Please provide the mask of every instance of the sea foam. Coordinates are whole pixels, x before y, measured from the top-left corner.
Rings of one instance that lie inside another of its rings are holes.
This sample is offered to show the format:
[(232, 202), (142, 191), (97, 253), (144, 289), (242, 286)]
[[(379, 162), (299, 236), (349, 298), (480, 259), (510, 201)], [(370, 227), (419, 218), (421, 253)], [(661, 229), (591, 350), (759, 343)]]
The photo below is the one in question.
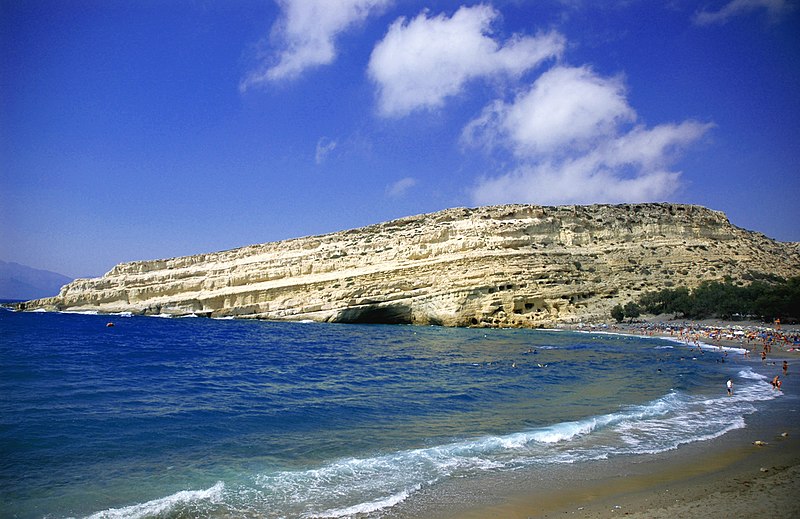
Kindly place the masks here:
[(157, 499), (143, 503), (120, 508), (108, 509), (91, 515), (86, 519), (136, 519), (163, 514), (183, 505), (206, 501), (213, 504), (217, 504), (222, 502), (225, 485), (220, 481), (208, 489), (193, 491), (181, 491), (166, 497)]

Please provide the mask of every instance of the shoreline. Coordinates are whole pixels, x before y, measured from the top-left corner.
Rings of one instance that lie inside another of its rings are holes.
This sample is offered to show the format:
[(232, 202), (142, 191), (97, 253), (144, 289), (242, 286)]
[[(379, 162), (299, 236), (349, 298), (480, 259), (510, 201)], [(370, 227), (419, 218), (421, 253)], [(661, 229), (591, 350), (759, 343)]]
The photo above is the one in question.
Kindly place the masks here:
[[(745, 427), (731, 431), (718, 438), (684, 445), (672, 451), (630, 459), (619, 458), (592, 462), (579, 474), (572, 474), (569, 466), (558, 468), (545, 477), (531, 477), (485, 506), (475, 503), (466, 510), (440, 515), (444, 518), (478, 519), (485, 517), (502, 517), (508, 519), (550, 519), (558, 517), (605, 519), (624, 517), (634, 519), (663, 519), (704, 517), (712, 519), (800, 517), (800, 500), (796, 496), (800, 481), (800, 366), (790, 360), (800, 360), (800, 353), (793, 342), (772, 341), (767, 363), (781, 371), (781, 366), (775, 359), (790, 361), (789, 372), (780, 376), (790, 378), (790, 387), (783, 388), (783, 395), (767, 408), (747, 417)], [(646, 321), (635, 323), (617, 323), (598, 326), (571, 326), (562, 328), (574, 331), (601, 332), (644, 337), (660, 337), (679, 342), (691, 349), (700, 345), (747, 350), (753, 360), (761, 352), (767, 341), (755, 340), (762, 333), (796, 338), (800, 331), (800, 326), (794, 325), (779, 331), (759, 324), (715, 321), (688, 324), (684, 322)], [(679, 328), (685, 331), (680, 336), (676, 332)]]
[(748, 321), (726, 321), (715, 319), (695, 321), (659, 319), (655, 318), (628, 323), (614, 323), (563, 325), (556, 327), (563, 330), (614, 333), (644, 337), (657, 337), (666, 338), (690, 345), (702, 342), (707, 345), (746, 349), (751, 352), (760, 352), (766, 345), (768, 353), (797, 353), (800, 357), (800, 325), (767, 326), (763, 323)]
[[(475, 519), (487, 517), (502, 517), (508, 519), (550, 519), (560, 517), (594, 519), (631, 518), (635, 519), (708, 518), (783, 518), (800, 516), (800, 502), (795, 495), (800, 479), (800, 415), (797, 399), (788, 405), (794, 410), (781, 418), (785, 405), (776, 406), (759, 417), (749, 418), (747, 426), (710, 441), (686, 445), (672, 451), (630, 459), (620, 458), (591, 462), (577, 475), (571, 466), (558, 467), (544, 476), (531, 475), (511, 484), (512, 489), (490, 499), (496, 502), (483, 505), (475, 503), (466, 510), (456, 510), (431, 517)], [(768, 443), (762, 447), (753, 444), (757, 439)]]

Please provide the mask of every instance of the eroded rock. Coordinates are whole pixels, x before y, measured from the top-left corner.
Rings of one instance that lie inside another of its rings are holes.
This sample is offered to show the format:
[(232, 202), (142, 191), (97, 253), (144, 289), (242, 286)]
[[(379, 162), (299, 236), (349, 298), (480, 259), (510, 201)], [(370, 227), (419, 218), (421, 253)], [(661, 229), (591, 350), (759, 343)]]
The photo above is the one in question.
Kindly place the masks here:
[(800, 247), (732, 226), (723, 213), (696, 206), (673, 204), (634, 204), (550, 207), (519, 205), (453, 209), (320, 236), (306, 237), (193, 256), (119, 264), (101, 278), (77, 280), (63, 287), (58, 296), (23, 303), (20, 309), (34, 309), (244, 317), (280, 320), (429, 324), (452, 326), (509, 326), (530, 327), (607, 319), (612, 306), (637, 299), (642, 292), (680, 286), (693, 287), (706, 280), (746, 280), (761, 273), (786, 277), (800, 275)]

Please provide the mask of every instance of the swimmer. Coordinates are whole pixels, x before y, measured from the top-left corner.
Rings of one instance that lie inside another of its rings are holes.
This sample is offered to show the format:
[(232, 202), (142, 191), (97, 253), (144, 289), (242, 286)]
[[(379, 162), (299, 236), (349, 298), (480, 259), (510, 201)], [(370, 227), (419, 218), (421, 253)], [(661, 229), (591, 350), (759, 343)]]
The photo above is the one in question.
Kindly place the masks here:
[(783, 366), (782, 367), (784, 375), (787, 375), (788, 369), (788, 363), (785, 359), (783, 362)]
[(732, 392), (733, 384), (731, 379), (728, 379), (727, 384), (726, 382), (727, 393), (729, 397), (732, 396)]

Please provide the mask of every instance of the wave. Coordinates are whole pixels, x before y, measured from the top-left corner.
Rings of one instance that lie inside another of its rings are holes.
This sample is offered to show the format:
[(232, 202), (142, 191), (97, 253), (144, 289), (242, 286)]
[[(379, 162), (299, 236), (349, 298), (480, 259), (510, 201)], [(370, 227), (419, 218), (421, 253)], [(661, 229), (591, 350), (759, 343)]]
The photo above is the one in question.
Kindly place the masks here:
[[(410, 491), (402, 491), (395, 495), (380, 499), (371, 502), (359, 504), (345, 508), (328, 510), (317, 515), (307, 516), (310, 519), (334, 519), (344, 517), (350, 517), (368, 514), (393, 507), (407, 499), (413, 493)], [(421, 485), (417, 485), (414, 490), (417, 491), (421, 489)]]
[(91, 518), (142, 517), (183, 509), (178, 505), (196, 507), (199, 500), (219, 504), (222, 514), (267, 517), (293, 517), (334, 519), (348, 517), (372, 517), (396, 506), (422, 490), (449, 478), (472, 477), (483, 473), (557, 464), (574, 464), (616, 456), (650, 454), (673, 450), (684, 444), (713, 439), (733, 430), (745, 427), (745, 416), (756, 411), (755, 402), (776, 399), (780, 394), (772, 390), (765, 378), (746, 367), (736, 375), (737, 386), (732, 397), (728, 397), (721, 386), (714, 396), (691, 395), (678, 391), (673, 391), (648, 403), (624, 407), (615, 412), (533, 428), (505, 435), (491, 435), (462, 439), (434, 446), (377, 454), (371, 457), (338, 459), (321, 466), (304, 470), (268, 470), (242, 476), (237, 482), (221, 482), (207, 490), (182, 492), (140, 505), (100, 512)]
[(86, 519), (135, 519), (166, 514), (180, 506), (206, 501), (212, 504), (218, 504), (222, 502), (225, 485), (221, 481), (206, 490), (192, 491), (181, 491), (166, 497), (140, 504), (119, 508), (105, 510), (91, 515)]
[(739, 374), (741, 381), (733, 397), (727, 397), (721, 387), (717, 397), (692, 396), (676, 391), (643, 405), (629, 406), (612, 413), (535, 428), (506, 435), (476, 437), (430, 447), (386, 453), (372, 457), (340, 459), (310, 470), (264, 472), (253, 476), (246, 491), (234, 492), (240, 496), (249, 496), (250, 503), (229, 503), (234, 510), (250, 509), (259, 514), (276, 512), (275, 517), (284, 516), (333, 519), (356, 516), (368, 516), (396, 506), (421, 490), (449, 478), (471, 477), (483, 473), (557, 464), (586, 462), (615, 456), (653, 454), (675, 449), (684, 444), (713, 439), (733, 430), (745, 427), (745, 416), (756, 411), (755, 402), (777, 398), (768, 383), (748, 369)]
[(748, 350), (744, 348), (728, 346), (714, 345), (701, 341), (694, 343), (688, 343), (684, 340), (678, 337), (649, 337), (652, 338), (657, 338), (666, 340), (686, 346), (696, 346), (704, 350), (707, 350), (721, 352), (728, 352), (741, 354), (745, 354)]
[[(617, 332), (586, 330), (576, 330), (576, 333), (628, 337), (632, 337), (640, 339), (663, 340), (679, 344), (685, 346), (697, 346), (704, 350), (728, 352), (743, 354), (747, 352), (746, 348), (727, 346), (721, 346), (709, 344), (705, 342), (699, 341), (696, 343), (688, 343), (680, 338), (672, 336), (648, 335)], [(664, 346), (659, 346), (658, 349), (666, 348)]]

